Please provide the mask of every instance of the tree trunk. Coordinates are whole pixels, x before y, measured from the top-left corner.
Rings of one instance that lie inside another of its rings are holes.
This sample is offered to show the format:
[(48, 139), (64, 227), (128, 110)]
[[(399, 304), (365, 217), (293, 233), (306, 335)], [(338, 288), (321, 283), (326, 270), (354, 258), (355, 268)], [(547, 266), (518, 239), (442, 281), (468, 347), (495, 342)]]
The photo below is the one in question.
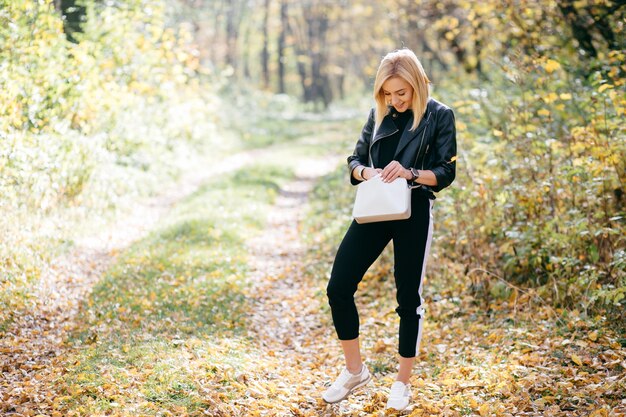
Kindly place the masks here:
[(287, 0), (281, 0), (280, 9), (280, 19), (281, 25), (278, 40), (278, 54), (277, 58), (278, 70), (278, 91), (281, 95), (286, 93), (285, 82), (285, 53), (286, 33), (288, 29), (288, 15), (287, 13), (288, 9)]
[(75, 43), (79, 41), (75, 38), (74, 34), (83, 32), (81, 24), (86, 20), (86, 7), (80, 4), (76, 5), (76, 0), (55, 0), (54, 3), (55, 8), (59, 11), (64, 18), (63, 21), (63, 29), (66, 36), (69, 41)]
[(228, 9), (226, 19), (226, 51), (225, 56), (226, 60), (226, 64), (236, 69), (237, 65), (237, 35), (238, 37), (237, 29), (235, 23), (235, 9), (232, 4)]
[(597, 57), (597, 51), (593, 44), (591, 35), (582, 18), (579, 14), (574, 4), (573, 0), (558, 0), (558, 6), (562, 13), (565, 19), (569, 24), (572, 30), (574, 38), (577, 40), (580, 46), (589, 56), (594, 58)]
[(318, 103), (321, 101), (324, 107), (327, 107), (332, 99), (332, 90), (330, 87), (330, 80), (326, 71), (327, 63), (327, 44), (326, 39), (329, 26), (329, 20), (327, 10), (323, 7), (315, 7), (307, 11), (307, 16), (306, 20), (308, 28), (308, 33), (310, 64), (310, 71), (311, 79), (308, 84), (310, 91), (309, 96), (311, 101)]
[(482, 21), (474, 28), (474, 52), (476, 60), (475, 69), (480, 79), (486, 80), (485, 73), (484, 75), (481, 57), (481, 51), (483, 47), (483, 43), (484, 39), (483, 39), (481, 31), (483, 27)]
[[(296, 67), (300, 80), (302, 91), (302, 101), (307, 102), (311, 101), (310, 92), (310, 80), (307, 73), (307, 67), (306, 63), (309, 59), (310, 43), (307, 36), (308, 32), (307, 30), (308, 24), (306, 17), (308, 14), (308, 10), (302, 10), (301, 21), (293, 21), (289, 18), (287, 27), (290, 35), (294, 38), (294, 46), (296, 57)], [(297, 20), (299, 16), (291, 16)]]
[(261, 57), (262, 74), (263, 82), (263, 87), (268, 90), (270, 82), (269, 65), (269, 52), (268, 48), (269, 40), (269, 30), (268, 26), (270, 10), (270, 6), (271, 0), (264, 0), (264, 8), (265, 12), (264, 14), (262, 31), (263, 35), (263, 43)]
[(227, 65), (229, 65), (236, 71), (238, 67), (238, 46), (239, 34), (242, 18), (246, 5), (246, 0), (236, 0), (230, 2), (227, 7), (226, 18), (226, 47), (227, 47), (225, 56)]
[(250, 63), (250, 41), (251, 25), (249, 24), (245, 26), (245, 30), (243, 38), (244, 41), (243, 46), (242, 58), (243, 68), (243, 76), (246, 80), (251, 78)]

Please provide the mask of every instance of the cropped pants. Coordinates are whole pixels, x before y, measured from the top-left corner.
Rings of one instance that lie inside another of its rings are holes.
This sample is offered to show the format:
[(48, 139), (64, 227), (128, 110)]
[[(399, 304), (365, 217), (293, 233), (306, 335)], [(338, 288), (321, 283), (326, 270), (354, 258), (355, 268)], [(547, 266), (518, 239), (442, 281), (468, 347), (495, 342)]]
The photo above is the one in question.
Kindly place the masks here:
[(400, 319), (398, 352), (400, 356), (408, 358), (415, 357), (418, 351), (422, 333), (423, 312), (422, 283), (431, 242), (433, 226), (431, 210), (433, 201), (427, 197), (414, 191), (412, 195), (412, 213), (410, 219), (362, 224), (352, 222), (338, 249), (327, 288), (327, 293), (335, 329), (340, 340), (351, 340), (359, 337), (359, 318), (354, 299), (357, 288), (367, 270), (378, 257), (389, 242), (393, 240), (394, 252), (394, 275), (396, 287), (397, 313)]

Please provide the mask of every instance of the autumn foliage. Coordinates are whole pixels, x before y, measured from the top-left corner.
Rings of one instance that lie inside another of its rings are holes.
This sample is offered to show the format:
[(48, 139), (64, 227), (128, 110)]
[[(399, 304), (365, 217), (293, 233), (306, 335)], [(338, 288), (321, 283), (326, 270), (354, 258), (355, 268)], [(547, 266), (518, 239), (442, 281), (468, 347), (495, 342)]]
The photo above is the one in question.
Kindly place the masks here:
[[(324, 291), (335, 252), (349, 222), (354, 189), (348, 182), (345, 165), (371, 104), (371, 82), (382, 54), (404, 45), (414, 49), (432, 79), (432, 94), (455, 111), (459, 147), (457, 180), (435, 200), (435, 240), (424, 287), (427, 313), (423, 344), (411, 382), (414, 394), (410, 416), (624, 416), (626, 381), (626, 220), (626, 85), (625, 2), (620, 0), (441, 1), (157, 0), (90, 1), (0, 0), (0, 411), (3, 416), (287, 416), (383, 415), (387, 390), (396, 372), (396, 327), (392, 252), (389, 247), (366, 275), (358, 293), (364, 355), (375, 381), (338, 406), (325, 404), (319, 394), (343, 366)], [(117, 234), (129, 240), (111, 249), (108, 240)]]
[[(463, 0), (350, 2), (350, 7), (339, 2), (258, 1), (255, 8), (243, 0), (207, 7), (207, 2), (184, 3), (177, 16), (204, 28), (202, 18), (215, 23), (198, 42), (220, 46), (206, 51), (212, 62), (267, 90), (296, 95), (306, 102), (327, 106), (335, 100), (353, 100), (369, 90), (381, 55), (403, 45), (415, 50), (433, 83), (433, 96), (444, 99), (456, 112), (459, 131), (459, 182), (448, 192), (454, 196), (454, 207), (447, 205), (441, 231), (451, 259), (464, 265), (464, 271), (474, 282), (473, 288), (485, 297), (495, 276), (513, 284), (541, 287), (542, 296), (552, 305), (586, 310), (592, 307), (607, 308), (619, 322), (626, 290), (624, 224), (626, 154), (623, 118), (626, 114), (624, 2), (607, 0), (474, 1)], [(258, 38), (248, 35), (260, 27)]]

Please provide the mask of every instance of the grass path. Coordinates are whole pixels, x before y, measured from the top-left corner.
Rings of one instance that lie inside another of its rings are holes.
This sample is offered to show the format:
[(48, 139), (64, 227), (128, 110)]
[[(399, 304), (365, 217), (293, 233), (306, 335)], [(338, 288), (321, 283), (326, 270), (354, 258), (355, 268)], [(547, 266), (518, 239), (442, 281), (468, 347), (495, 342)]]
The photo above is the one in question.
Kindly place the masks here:
[[(259, 408), (272, 415), (315, 415), (326, 407), (320, 400), (321, 381), (326, 381), (324, 357), (319, 355), (319, 347), (328, 347), (328, 328), (321, 317), (325, 310), (324, 301), (325, 297), (320, 286), (323, 280), (308, 274), (305, 263), (308, 248), (302, 238), (302, 222), (307, 210), (308, 198), (316, 180), (335, 169), (339, 158), (302, 160), (301, 172), (296, 172), (296, 178), (282, 189), (269, 217), (267, 226), (262, 233), (249, 242), (252, 288), (250, 293), (255, 294), (253, 308), (249, 321), (254, 343), (262, 357), (263, 373), (255, 376), (259, 392), (257, 396), (244, 396), (251, 409)], [(270, 403), (265, 405), (259, 401), (267, 401), (271, 398)]]
[(0, 362), (3, 366), (3, 380), (0, 386), (0, 396), (3, 412), (16, 413), (21, 409), (37, 408), (41, 403), (45, 404), (49, 389), (47, 383), (57, 370), (58, 363), (55, 358), (61, 355), (66, 346), (67, 330), (76, 326), (74, 322), (80, 304), (89, 294), (93, 287), (115, 260), (117, 255), (133, 242), (145, 236), (174, 204), (197, 189), (214, 172), (220, 173), (251, 160), (256, 151), (249, 151), (234, 156), (223, 162), (209, 172), (188, 173), (177, 186), (165, 191), (160, 195), (137, 204), (132, 212), (108, 227), (91, 235), (79, 238), (70, 252), (55, 258), (44, 272), (36, 289), (34, 309), (27, 314), (13, 317), (11, 327), (4, 332), (0, 341)]
[[(99, 411), (107, 414), (116, 409), (124, 415), (143, 415), (160, 409), (135, 404), (127, 409), (110, 400), (113, 405), (104, 406), (86, 386), (101, 384), (98, 391), (105, 392), (111, 387), (101, 369), (83, 368), (87, 359), (109, 361), (101, 350), (103, 345), (111, 349), (113, 339), (128, 335), (126, 330), (113, 325), (101, 326), (98, 320), (89, 320), (90, 316), (103, 314), (96, 300), (101, 296), (93, 288), (106, 286), (118, 265), (127, 263), (126, 257), (133, 257), (134, 246), (151, 245), (151, 233), (163, 237), (158, 230), (171, 214), (195, 195), (203, 193), (209, 183), (215, 183), (218, 177), (235, 177), (226, 187), (244, 184), (251, 179), (244, 176), (259, 174), (258, 161), (273, 160), (268, 166), (275, 166), (280, 158), (305, 149), (320, 147), (316, 140), (309, 137), (284, 146), (270, 146), (238, 153), (204, 171), (188, 173), (175, 187), (163, 191), (159, 196), (138, 203), (133, 212), (103, 230), (76, 240), (72, 251), (53, 260), (45, 273), (37, 290), (35, 306), (31, 311), (14, 313), (10, 326), (3, 331), (0, 341), (0, 360), (3, 378), (0, 384), (0, 410), (3, 415), (97, 415)], [(336, 166), (336, 159), (328, 159), (328, 152), (323, 150), (324, 157), (313, 158), (319, 165), (307, 168), (304, 178), (289, 184), (278, 196), (277, 207), (283, 207), (282, 215), (291, 209), (290, 217), (301, 210), (307, 190), (317, 178)], [(261, 173), (257, 184), (252, 180), (252, 189), (241, 194), (235, 204), (256, 204), (253, 194), (260, 192), (266, 201), (278, 187), (271, 177), (266, 180)], [(254, 235), (257, 224), (265, 215), (262, 208), (259, 213), (242, 212), (252, 222), (240, 225), (240, 229)], [(268, 265), (263, 265), (263, 256), (258, 252), (253, 261), (255, 270), (246, 281), (253, 281), (254, 275), (264, 280)], [(134, 311), (116, 303), (116, 318), (124, 320)], [(219, 207), (217, 213), (207, 216), (215, 220), (231, 209)], [(242, 242), (225, 242), (240, 253)], [(281, 254), (273, 267), (281, 271), (284, 266)], [(84, 394), (96, 400), (94, 404), (85, 407)], [(290, 171), (290, 165), (277, 172), (279, 177)], [(233, 232), (216, 226), (216, 234)], [(226, 287), (239, 291), (241, 285), (236, 283)], [(305, 121), (302, 125), (309, 130), (315, 123)], [(280, 215), (272, 217), (271, 222), (284, 221)], [(211, 406), (211, 395), (206, 395), (205, 405)], [(212, 195), (217, 196), (230, 194), (215, 190)], [(288, 190), (293, 186), (305, 186), (303, 190)], [(286, 248), (284, 253), (293, 253), (292, 248)], [(230, 269), (225, 268), (220, 271), (227, 275)], [(136, 300), (123, 299), (127, 304)], [(272, 254), (266, 258), (272, 264)], [(129, 345), (125, 344), (122, 349), (127, 350)], [(92, 346), (96, 352), (88, 352)], [(110, 308), (104, 303), (103, 310)], [(235, 271), (240, 276), (246, 273)], [(206, 330), (205, 335), (214, 332)]]
[[(206, 171), (186, 178), (180, 186), (138, 207), (134, 215), (78, 244), (76, 250), (57, 262), (41, 289), (37, 310), (14, 319), (15, 325), (4, 332), (0, 347), (2, 371), (0, 414), (10, 416), (347, 416), (394, 415), (385, 411), (386, 392), (395, 375), (397, 323), (390, 249), (374, 264), (360, 286), (357, 301), (360, 313), (363, 353), (374, 378), (369, 385), (338, 405), (325, 405), (319, 394), (343, 366), (324, 291), (336, 246), (350, 220), (351, 195), (342, 162), (349, 136), (358, 128), (342, 121), (326, 121), (322, 132), (313, 129), (320, 121), (307, 121), (300, 127), (308, 133), (257, 150), (235, 155)], [(427, 315), (422, 346), (411, 381), (415, 397), (405, 416), (567, 416), (616, 417), (625, 415), (626, 355), (623, 339), (599, 319), (583, 319), (578, 312), (554, 311), (533, 290), (507, 291), (486, 297), (470, 293), (462, 267), (450, 263), (438, 252), (436, 241), (425, 284)]]
[(80, 325), (76, 322), (81, 303), (88, 298), (93, 288), (122, 253), (134, 243), (147, 236), (176, 204), (193, 194), (210, 179), (230, 172), (234, 172), (265, 158), (272, 152), (271, 148), (244, 151), (231, 156), (204, 171), (189, 172), (176, 185), (157, 196), (138, 203), (130, 214), (92, 235), (79, 238), (70, 252), (58, 257), (51, 262), (48, 270), (43, 273), (35, 295), (35, 308), (27, 313), (14, 316), (10, 327), (4, 331), (0, 340), (0, 362), (2, 366), (3, 378), (0, 384), (0, 410), (9, 415), (29, 415), (28, 410), (46, 410), (53, 399), (59, 396), (50, 384), (56, 377), (63, 364), (64, 357), (73, 346), (67, 344), (68, 332)]

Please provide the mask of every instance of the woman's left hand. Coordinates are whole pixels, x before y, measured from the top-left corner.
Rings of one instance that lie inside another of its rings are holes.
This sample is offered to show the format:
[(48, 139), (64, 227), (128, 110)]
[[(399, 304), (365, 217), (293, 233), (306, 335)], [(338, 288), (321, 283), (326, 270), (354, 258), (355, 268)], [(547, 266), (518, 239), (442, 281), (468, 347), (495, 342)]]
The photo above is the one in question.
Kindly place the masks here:
[(386, 166), (380, 174), (383, 182), (393, 182), (396, 178), (401, 177), (410, 180), (412, 176), (409, 170), (405, 168), (397, 161), (393, 160)]

